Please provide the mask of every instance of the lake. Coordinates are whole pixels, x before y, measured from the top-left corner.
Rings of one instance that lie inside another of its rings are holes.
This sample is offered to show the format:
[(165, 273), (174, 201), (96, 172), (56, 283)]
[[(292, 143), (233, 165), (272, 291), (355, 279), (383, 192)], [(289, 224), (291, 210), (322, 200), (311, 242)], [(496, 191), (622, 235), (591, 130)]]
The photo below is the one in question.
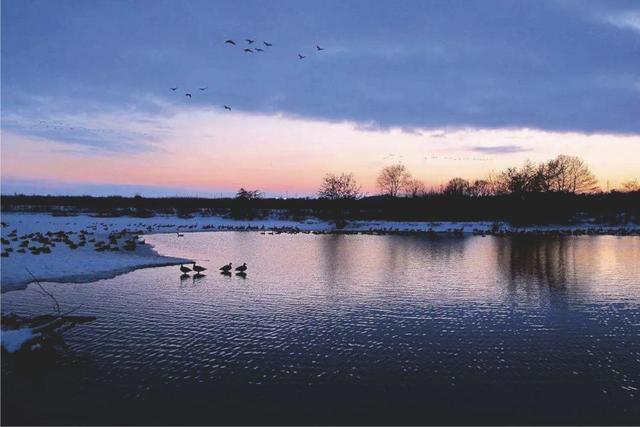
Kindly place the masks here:
[[(75, 314), (98, 316), (95, 322), (76, 327), (65, 334), (68, 352), (53, 358), (18, 361), (2, 357), (2, 424), (248, 424), (507, 424), (639, 424), (640, 416), (640, 237), (452, 237), (351, 235), (263, 234), (255, 232), (212, 232), (145, 236), (161, 254), (191, 258), (209, 269), (206, 276), (181, 278), (178, 266), (145, 269), (89, 284), (44, 284), (67, 309), (81, 305)], [(2, 294), (2, 313), (34, 314), (50, 310), (50, 302), (31, 288)], [(228, 262), (249, 265), (247, 277), (220, 275), (216, 268)]]

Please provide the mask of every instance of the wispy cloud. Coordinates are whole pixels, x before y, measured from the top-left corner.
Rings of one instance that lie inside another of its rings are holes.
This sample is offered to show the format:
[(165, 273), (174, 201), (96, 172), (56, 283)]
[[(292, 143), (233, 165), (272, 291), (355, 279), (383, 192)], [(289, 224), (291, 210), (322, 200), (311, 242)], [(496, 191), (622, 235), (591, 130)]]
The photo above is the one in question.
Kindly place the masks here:
[(635, 10), (631, 11), (627, 11), (613, 14), (607, 16), (607, 22), (621, 29), (625, 29), (634, 31), (640, 33), (640, 10)]
[(499, 145), (495, 146), (476, 146), (471, 148), (472, 151), (488, 154), (506, 154), (519, 153), (524, 152), (531, 151), (531, 148), (524, 147), (519, 145)]

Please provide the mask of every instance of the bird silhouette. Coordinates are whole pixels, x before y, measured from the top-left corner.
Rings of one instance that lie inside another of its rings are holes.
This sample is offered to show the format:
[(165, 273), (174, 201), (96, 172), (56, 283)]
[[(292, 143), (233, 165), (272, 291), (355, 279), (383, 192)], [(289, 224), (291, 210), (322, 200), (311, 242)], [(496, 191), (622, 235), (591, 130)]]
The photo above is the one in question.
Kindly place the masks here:
[(248, 42), (248, 44), (253, 44), (255, 41), (256, 40), (246, 39), (244, 40)]
[(233, 40), (229, 39), (224, 42), (226, 44), (236, 45), (236, 44)]
[(188, 272), (192, 271), (191, 269), (187, 267), (182, 264), (180, 266), (180, 270), (183, 274), (187, 274)]
[(266, 47), (271, 47), (272, 45), (272, 43), (269, 43), (265, 41), (263, 42)]
[(193, 262), (193, 268), (192, 266), (193, 271), (197, 272), (198, 274), (202, 273), (202, 272), (207, 270), (206, 268), (195, 264), (197, 263), (195, 262)]
[(256, 51), (260, 52), (264, 52), (264, 50), (260, 48), (255, 48)]
[(240, 267), (235, 268), (235, 272), (236, 271), (243, 273), (247, 270), (248, 266), (247, 268), (246, 262), (242, 264), (244, 265), (238, 266)]
[(177, 87), (176, 87), (169, 88), (173, 91), (176, 91), (177, 89)]
[(245, 47), (244, 52), (253, 53), (253, 50), (248, 48), (246, 48)]
[(207, 87), (200, 87), (199, 90), (201, 91), (203, 91), (209, 88)]
[(326, 50), (318, 45), (316, 45), (316, 49), (319, 51)]
[(185, 96), (191, 98), (192, 98), (192, 97), (191, 93), (185, 93)]
[(221, 267), (220, 268), (219, 270), (223, 272), (228, 273), (232, 268), (232, 262)]
[(307, 57), (306, 56), (299, 54), (298, 55), (299, 59), (303, 59)]
[(226, 105), (224, 105), (224, 109), (230, 111), (231, 111), (231, 107), (230, 107)]

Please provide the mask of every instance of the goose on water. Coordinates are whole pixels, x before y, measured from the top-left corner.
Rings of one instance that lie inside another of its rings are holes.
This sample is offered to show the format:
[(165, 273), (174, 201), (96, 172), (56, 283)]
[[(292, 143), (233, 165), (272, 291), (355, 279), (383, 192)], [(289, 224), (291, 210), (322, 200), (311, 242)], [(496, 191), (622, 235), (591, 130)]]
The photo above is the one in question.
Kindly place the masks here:
[(183, 274), (187, 274), (188, 272), (192, 271), (191, 269), (187, 267), (182, 264), (180, 266), (180, 270)]
[(235, 272), (236, 271), (243, 273), (247, 270), (248, 266), (247, 268), (246, 262), (242, 264), (244, 265), (238, 266), (240, 267), (235, 268)]
[(223, 272), (229, 272), (232, 268), (232, 263), (230, 263), (228, 264), (223, 266), (219, 269)]
[(192, 268), (194, 272), (200, 273), (207, 270), (206, 268), (195, 264), (197, 263), (195, 262), (193, 262), (193, 268)]

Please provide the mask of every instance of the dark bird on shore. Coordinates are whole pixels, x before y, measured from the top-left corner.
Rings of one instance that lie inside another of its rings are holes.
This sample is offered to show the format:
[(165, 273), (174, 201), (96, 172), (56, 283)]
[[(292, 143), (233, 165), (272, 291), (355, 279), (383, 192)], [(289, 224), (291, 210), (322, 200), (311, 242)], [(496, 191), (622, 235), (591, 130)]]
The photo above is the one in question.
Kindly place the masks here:
[(230, 107), (226, 105), (224, 105), (224, 109), (230, 111), (231, 111), (231, 107)]
[(307, 57), (306, 56), (299, 54), (298, 55), (299, 59), (303, 59)]
[(264, 52), (264, 50), (260, 48), (255, 48), (256, 51), (260, 52)]
[(200, 87), (199, 89), (200, 91), (204, 91), (209, 88), (207, 87)]
[(177, 237), (184, 237), (184, 234), (177, 232), (176, 235), (177, 233)]
[(192, 97), (191, 93), (185, 93), (185, 96), (191, 98), (192, 98)]
[(193, 264), (193, 271), (197, 272), (198, 274), (202, 273), (202, 272), (207, 270), (206, 268), (198, 265), (197, 266), (195, 261)]
[(224, 42), (224, 43), (233, 45), (237, 45), (236, 44), (233, 40), (229, 39)]
[(236, 271), (243, 273), (247, 270), (248, 266), (247, 268), (246, 262), (242, 264), (244, 265), (238, 266), (240, 267), (235, 268), (235, 272)]
[(244, 40), (248, 42), (248, 44), (253, 44), (255, 41), (256, 40), (246, 39)]
[(269, 43), (265, 41), (263, 42), (266, 47), (270, 47), (274, 44), (270, 43)]
[(175, 87), (172, 87), (170, 89), (173, 91), (175, 91), (179, 88)]
[(180, 266), (180, 270), (183, 274), (187, 274), (188, 272), (192, 271), (191, 269), (187, 267), (182, 264)]
[(316, 45), (317, 52), (318, 51), (319, 51), (326, 50), (318, 45)]
[(220, 271), (225, 272), (229, 272), (232, 268), (232, 263), (228, 263), (230, 264), (225, 265), (220, 268)]
[(253, 53), (253, 50), (248, 48), (246, 48), (243, 50), (244, 52)]

